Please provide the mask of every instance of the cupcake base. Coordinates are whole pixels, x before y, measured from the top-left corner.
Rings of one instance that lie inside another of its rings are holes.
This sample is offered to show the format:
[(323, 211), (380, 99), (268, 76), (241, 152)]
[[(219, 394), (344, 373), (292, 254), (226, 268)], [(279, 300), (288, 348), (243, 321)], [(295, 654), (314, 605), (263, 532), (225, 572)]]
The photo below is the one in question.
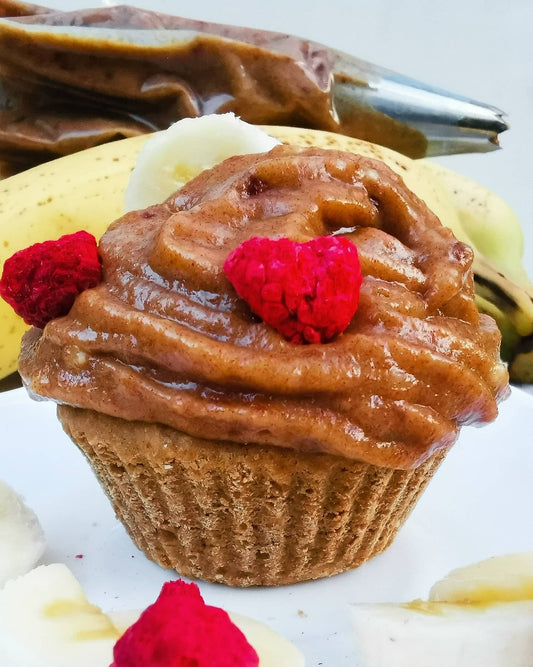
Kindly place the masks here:
[(92, 411), (63, 405), (58, 407), (58, 415), (67, 433), (88, 459), (121, 520), (135, 543), (150, 559), (185, 576), (235, 586), (265, 586), (287, 584), (329, 576), (357, 567), (388, 547), (445, 455), (439, 451), (422, 465), (411, 471), (393, 470), (330, 455), (302, 453), (289, 449), (197, 439), (164, 425), (127, 421)]

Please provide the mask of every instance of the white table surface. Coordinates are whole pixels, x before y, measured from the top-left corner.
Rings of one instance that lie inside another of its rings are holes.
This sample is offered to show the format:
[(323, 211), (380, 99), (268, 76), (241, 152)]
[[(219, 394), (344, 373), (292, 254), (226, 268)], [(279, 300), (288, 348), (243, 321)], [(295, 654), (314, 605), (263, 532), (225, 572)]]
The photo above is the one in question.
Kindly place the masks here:
[(515, 210), (521, 220), (525, 237), (525, 265), (531, 278), (533, 273), (533, 2), (529, 0), (511, 0), (506, 3), (496, 0), (400, 0), (330, 0), (319, 2), (308, 0), (271, 0), (260, 2), (248, 0), (196, 0), (192, 2), (179, 2), (175, 0), (132, 0), (128, 4), (112, 0), (43, 0), (42, 4), (64, 9), (103, 5), (129, 4), (194, 18), (286, 32), (312, 39), (428, 83), (498, 107), (505, 111), (512, 128), (501, 137), (502, 150), (487, 154), (463, 155), (437, 159), (441, 163), (482, 183), (504, 198)]

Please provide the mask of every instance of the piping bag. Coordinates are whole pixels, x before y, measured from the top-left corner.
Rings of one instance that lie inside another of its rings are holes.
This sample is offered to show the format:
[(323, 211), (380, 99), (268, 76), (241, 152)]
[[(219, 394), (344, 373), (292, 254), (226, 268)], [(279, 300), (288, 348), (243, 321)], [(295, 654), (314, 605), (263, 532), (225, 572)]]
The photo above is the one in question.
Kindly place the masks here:
[(413, 158), (456, 153), (489, 151), (498, 147), (498, 134), (508, 128), (501, 110), (439, 90), (315, 42), (280, 33), (204, 22), (123, 6), (64, 12), (10, 0), (0, 0), (0, 158), (5, 176), (53, 158), (105, 142), (165, 128), (180, 118), (232, 111), (246, 121), (257, 124), (288, 125), (333, 131), (384, 145)]

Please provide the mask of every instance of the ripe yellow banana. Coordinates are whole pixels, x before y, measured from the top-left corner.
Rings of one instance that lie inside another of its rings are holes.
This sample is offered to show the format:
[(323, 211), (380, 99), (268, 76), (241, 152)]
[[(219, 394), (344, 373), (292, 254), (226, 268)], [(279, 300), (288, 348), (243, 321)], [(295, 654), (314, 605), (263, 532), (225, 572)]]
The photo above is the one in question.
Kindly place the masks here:
[[(295, 145), (312, 145), (349, 150), (382, 160), (403, 177), (408, 187), (415, 192), (458, 238), (474, 247), (476, 258), (474, 267), (480, 308), (492, 314), (500, 325), (504, 338), (502, 349), (507, 360), (512, 361), (526, 338), (533, 334), (533, 290), (521, 266), (522, 236), (519, 224), (511, 209), (495, 195), (478, 184), (430, 162), (412, 160), (391, 150), (355, 139), (323, 132), (281, 127), (270, 127), (266, 130), (281, 141)], [(110, 223), (124, 212), (124, 194), (139, 151), (150, 136), (143, 135), (100, 146), (55, 160), (7, 179), (0, 183), (0, 267), (13, 252), (37, 242), (57, 238), (63, 234), (85, 229), (99, 238)], [(6, 303), (0, 300), (0, 379), (16, 370), (21, 336), (26, 327)], [(533, 358), (523, 354), (514, 379), (531, 381)], [(176, 164), (172, 165), (178, 187), (181, 175), (195, 176), (194, 169), (176, 154)], [(218, 136), (209, 136), (205, 140), (216, 141)]]
[(440, 165), (424, 160), (416, 161), (416, 168), (422, 179), (425, 173), (431, 178), (438, 180), (445, 190), (455, 208), (463, 230), (467, 236), (467, 242), (508, 278), (519, 285), (533, 287), (522, 265), (523, 245), (523, 235), (519, 220), (510, 206), (494, 193), (476, 182)]

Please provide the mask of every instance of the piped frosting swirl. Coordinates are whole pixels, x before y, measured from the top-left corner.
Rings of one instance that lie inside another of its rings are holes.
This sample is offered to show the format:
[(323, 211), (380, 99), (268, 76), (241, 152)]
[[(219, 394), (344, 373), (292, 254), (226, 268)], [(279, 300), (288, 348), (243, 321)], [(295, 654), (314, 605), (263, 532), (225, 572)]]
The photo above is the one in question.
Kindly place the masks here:
[[(456, 239), (390, 169), (379, 161), (340, 151), (280, 146), (265, 154), (234, 157), (197, 177), (163, 204), (125, 215), (110, 227), (99, 243), (104, 277), (102, 284), (79, 295), (70, 313), (26, 334), (21, 357), (20, 372), (32, 393), (127, 419), (163, 423), (198, 437), (278, 446), (334, 454), (394, 468), (414, 468), (435, 451), (454, 444), (460, 425), (495, 419), (498, 400), (507, 393), (507, 373), (499, 358), (500, 334), (492, 318), (479, 314), (474, 301), (471, 249)], [(287, 237), (299, 242), (327, 234), (344, 234), (357, 245), (364, 277), (358, 310), (345, 333), (324, 345), (291, 345), (256, 317), (234, 291), (222, 269), (226, 256), (243, 241), (254, 236)]]

